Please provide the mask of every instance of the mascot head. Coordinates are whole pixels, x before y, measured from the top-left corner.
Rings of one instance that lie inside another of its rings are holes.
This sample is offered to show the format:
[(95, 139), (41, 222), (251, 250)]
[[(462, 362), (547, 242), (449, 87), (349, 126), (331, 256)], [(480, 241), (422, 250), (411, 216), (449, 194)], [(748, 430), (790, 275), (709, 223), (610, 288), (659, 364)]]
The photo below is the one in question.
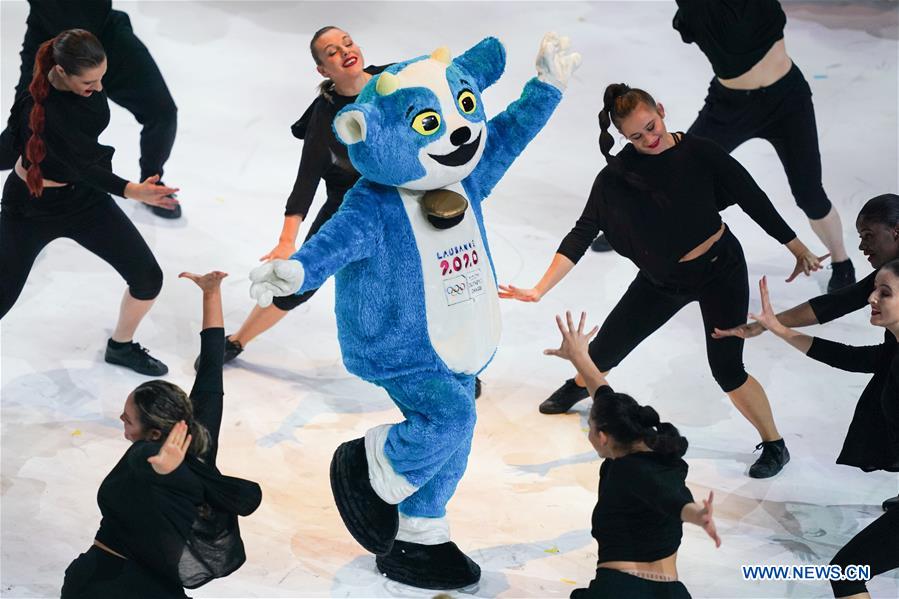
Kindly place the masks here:
[(417, 190), (435, 190), (463, 180), (474, 170), (483, 152), (487, 134), (487, 121), (480, 93), (501, 77), (505, 64), (505, 50), (496, 38), (486, 38), (454, 60), (447, 48), (439, 48), (431, 54), (393, 65), (372, 79), (360, 93), (356, 102), (345, 107), (335, 116), (334, 129), (337, 136), (346, 146), (353, 165), (365, 178), (381, 184)]

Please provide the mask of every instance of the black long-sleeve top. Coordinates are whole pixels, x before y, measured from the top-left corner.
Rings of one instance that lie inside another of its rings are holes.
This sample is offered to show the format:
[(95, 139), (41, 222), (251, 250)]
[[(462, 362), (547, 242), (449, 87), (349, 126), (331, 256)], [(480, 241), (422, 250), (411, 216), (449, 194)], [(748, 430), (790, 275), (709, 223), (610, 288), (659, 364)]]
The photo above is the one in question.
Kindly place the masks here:
[(878, 470), (899, 471), (899, 353), (896, 338), (887, 330), (884, 342), (880, 345), (859, 347), (851, 346), (815, 337), (806, 355), (836, 368), (853, 372), (873, 373), (872, 377), (859, 399), (840, 454), (837, 463), (855, 466), (867, 471)]
[[(62, 183), (83, 182), (108, 193), (123, 197), (128, 181), (114, 174), (111, 163), (115, 148), (100, 144), (98, 138), (109, 124), (110, 114), (107, 98), (105, 92), (96, 92), (86, 97), (70, 92), (58, 90), (51, 85), (48, 97), (44, 103), (45, 113), (45, 126), (43, 137), (47, 151), (46, 156), (40, 165), (43, 178)], [(28, 169), (29, 163), (25, 156), (25, 147), (32, 134), (29, 123), (33, 100), (28, 93), (14, 104), (8, 123), (8, 128), (13, 136), (14, 149), (22, 156), (23, 166)]]
[(224, 329), (212, 327), (201, 332), (201, 359), (191, 395), (195, 419), (209, 430), (212, 448), (201, 460), (189, 455), (177, 469), (166, 475), (157, 474), (146, 459), (158, 453), (161, 442), (138, 441), (134, 443), (104, 480), (98, 492), (98, 503), (103, 516), (95, 538), (108, 547), (145, 567), (174, 588), (196, 588), (215, 578), (226, 576), (242, 565), (246, 558), (237, 522), (237, 515), (245, 516), (255, 511), (261, 500), (261, 489), (254, 482), (222, 475), (215, 464), (223, 407), (222, 367), (224, 348)]
[[(606, 458), (601, 465), (597, 501), (592, 518), (592, 534), (599, 546), (598, 563), (614, 561), (630, 561), (645, 562), (658, 560), (673, 554), (679, 547), (682, 537), (681, 511), (686, 504), (693, 502), (693, 495), (684, 483), (689, 467), (681, 457), (649, 451), (633, 453), (616, 459)], [(596, 400), (601, 402), (603, 394), (613, 392), (610, 387), (604, 386), (597, 391)]]
[(722, 223), (719, 211), (736, 203), (772, 237), (781, 243), (787, 243), (797, 236), (780, 216), (768, 198), (741, 164), (713, 142), (693, 135), (683, 135), (682, 140), (673, 147), (658, 155), (641, 154), (629, 143), (618, 155), (622, 168), (639, 177), (646, 190), (639, 189), (610, 166), (605, 167), (596, 178), (582, 215), (557, 250), (575, 263), (583, 256), (593, 239), (602, 231), (612, 247), (651, 275), (663, 280), (683, 257), (717, 232)]
[(745, 73), (761, 60), (774, 44), (783, 37), (786, 17), (778, 0), (677, 0), (678, 9), (673, 20), (673, 26), (680, 34), (685, 43), (696, 43), (709, 60), (716, 76), (723, 79), (735, 78)]
[[(345, 194), (355, 183), (360, 175), (351, 164), (346, 147), (337, 139), (333, 129), (333, 119), (342, 108), (355, 101), (356, 96), (343, 96), (333, 91), (319, 95), (307, 109), (297, 122), (292, 125), (291, 132), (295, 137), (304, 141), (298, 172), (294, 185), (286, 203), (285, 216), (298, 215), (305, 219), (321, 179), (325, 181), (328, 200), (341, 202)], [(365, 72), (375, 76), (391, 65), (365, 67)]]

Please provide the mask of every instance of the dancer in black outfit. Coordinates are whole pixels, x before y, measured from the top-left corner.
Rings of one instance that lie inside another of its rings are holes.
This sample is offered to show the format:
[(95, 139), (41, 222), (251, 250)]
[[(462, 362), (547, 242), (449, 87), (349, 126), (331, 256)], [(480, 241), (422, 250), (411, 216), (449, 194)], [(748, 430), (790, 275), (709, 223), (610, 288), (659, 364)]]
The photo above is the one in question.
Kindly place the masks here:
[[(859, 249), (864, 253), (873, 267), (879, 269), (889, 262), (899, 258), (899, 194), (884, 194), (870, 199), (862, 208), (855, 222), (860, 238)], [(883, 439), (884, 418), (880, 411), (879, 394), (866, 392), (860, 400), (837, 463), (858, 467), (866, 471), (889, 468), (892, 463), (887, 454), (881, 453), (879, 447), (868, 442), (872, 437)], [(876, 270), (856, 283), (833, 293), (817, 297), (776, 315), (783, 327), (794, 328), (826, 323), (845, 315), (867, 307), (869, 298), (875, 290)], [(731, 329), (714, 331), (716, 337), (736, 336), (746, 339), (754, 337), (766, 330), (761, 322), (751, 322)], [(883, 509), (899, 508), (899, 496), (884, 500)], [(886, 330), (884, 344), (889, 345), (897, 343), (894, 335)]]
[[(896, 341), (899, 336), (899, 260), (892, 260), (881, 267), (875, 275), (874, 288), (868, 299), (871, 310), (870, 323), (886, 329), (887, 339), (878, 346), (855, 347), (805, 335), (783, 325), (772, 310), (765, 278), (760, 281), (762, 308), (760, 315), (753, 315), (765, 328), (808, 356), (831, 366), (853, 372), (868, 372), (874, 375), (859, 400), (844, 446), (842, 457), (848, 453), (864, 470), (881, 469), (899, 473), (899, 355)], [(872, 577), (899, 567), (899, 509), (891, 509), (864, 529), (836, 554), (831, 563), (845, 567), (849, 565), (870, 565)], [(864, 581), (831, 581), (835, 597), (869, 597)]]
[[(830, 252), (833, 271), (827, 290), (832, 291), (855, 282), (854, 268), (845, 249), (840, 216), (823, 189), (821, 161), (811, 89), (803, 75), (786, 52), (783, 33), (786, 18), (778, 0), (676, 0), (679, 7), (673, 23), (685, 43), (696, 43), (708, 58), (714, 71), (705, 104), (688, 133), (711, 139), (730, 152), (750, 139), (761, 138), (771, 143), (782, 163), (796, 203), (805, 213), (813, 230)], [(600, 240), (595, 249), (603, 250)]]
[[(27, 28), (21, 51), (21, 75), (14, 94), (16, 100), (27, 94), (36, 54), (41, 44), (65, 30), (78, 28), (89, 31), (97, 37), (108, 53), (108, 69), (103, 82), (108, 98), (127, 109), (142, 126), (140, 137), (140, 181), (152, 176), (162, 177), (164, 166), (171, 153), (177, 129), (177, 109), (158, 67), (147, 49), (134, 33), (128, 15), (111, 7), (111, 0), (29, 0), (30, 10), (27, 22)], [(18, 158), (12, 133), (8, 130), (0, 134), (0, 170), (10, 169)], [(164, 204), (148, 205), (155, 214), (164, 218), (173, 219), (181, 216), (181, 206), (175, 201)]]
[(99, 144), (98, 137), (109, 123), (109, 109), (101, 81), (107, 67), (106, 53), (95, 36), (84, 30), (68, 30), (42, 44), (36, 56), (35, 73), (28, 92), (15, 103), (7, 126), (17, 158), (14, 172), (8, 176), (3, 189), (0, 217), (0, 318), (4, 317), (17, 300), (38, 254), (47, 244), (60, 237), (69, 237), (113, 266), (128, 284), (120, 309), (118, 322), (108, 343), (105, 358), (107, 362), (123, 365), (143, 374), (158, 376), (166, 373), (168, 368), (131, 340), (135, 330), (152, 305), (162, 286), (162, 271), (139, 232), (110, 197), (110, 193), (152, 205), (168, 206), (174, 201), (168, 196), (178, 190), (158, 184), (156, 175), (140, 183), (127, 182), (110, 171), (113, 148)]
[[(500, 297), (536, 302), (571, 270), (601, 229), (618, 253), (631, 259), (641, 271), (603, 324), (601, 335), (590, 346), (590, 356), (601, 371), (606, 373), (689, 302), (699, 301), (705, 327), (708, 360), (715, 380), (760, 434), (762, 454), (749, 471), (751, 477), (764, 478), (777, 474), (790, 458), (775, 424), (768, 400), (760, 384), (743, 369), (741, 339), (717, 340), (710, 338), (714, 327), (723, 322), (744, 322), (748, 303), (747, 269), (741, 246), (722, 221), (718, 211), (735, 202), (772, 237), (787, 247), (797, 259), (790, 280), (820, 268), (820, 261), (794, 234), (745, 170), (716, 144), (698, 137), (666, 132), (663, 107), (644, 91), (618, 84), (607, 87), (601, 118), (600, 148), (610, 164), (598, 174), (583, 214), (561, 244), (551, 266), (532, 290), (501, 285)], [(582, 381), (571, 379), (539, 406), (542, 413), (563, 413), (589, 394)], [(608, 131), (611, 122), (632, 142), (616, 156), (609, 155), (614, 142)]]
[(258, 484), (220, 474), (216, 462), (223, 407), (222, 364), (224, 336), (220, 283), (225, 273), (212, 272), (202, 276), (184, 272), (179, 276), (191, 279), (203, 290), (203, 323), (200, 366), (189, 398), (178, 386), (159, 379), (138, 386), (126, 399), (122, 415), (125, 437), (133, 443), (100, 486), (97, 498), (102, 517), (93, 545), (67, 568), (61, 595), (63, 599), (110, 597), (159, 599), (185, 597), (184, 588), (192, 589), (237, 570), (246, 559), (236, 516), (252, 514), (262, 499)]
[(639, 597), (643, 599), (678, 599), (691, 597), (678, 578), (676, 560), (682, 537), (682, 522), (689, 522), (702, 527), (719, 547), (720, 542), (713, 519), (713, 493), (700, 504), (693, 501), (692, 493), (685, 485), (688, 466), (682, 458), (687, 448), (687, 441), (672, 424), (660, 422), (658, 413), (650, 406), (641, 406), (630, 396), (614, 392), (588, 354), (588, 343), (599, 327), (585, 333), (586, 314), (582, 313), (576, 329), (569, 311), (564, 322), (557, 315), (556, 320), (563, 338), (559, 349), (548, 349), (543, 353), (569, 360), (579, 372), (594, 400), (590, 413), (588, 438), (600, 457), (605, 458), (600, 468), (598, 499), (592, 518), (592, 533), (598, 544), (598, 556), (596, 576), (587, 589), (577, 589), (570, 594), (572, 599)]

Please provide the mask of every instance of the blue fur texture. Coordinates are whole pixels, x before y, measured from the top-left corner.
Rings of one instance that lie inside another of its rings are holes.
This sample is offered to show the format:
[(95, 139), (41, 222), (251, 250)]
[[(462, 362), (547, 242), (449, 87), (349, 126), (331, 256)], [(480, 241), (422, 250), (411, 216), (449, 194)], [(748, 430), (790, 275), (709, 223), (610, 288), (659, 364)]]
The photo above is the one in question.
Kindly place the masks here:
[[(440, 518), (465, 469), (475, 422), (472, 376), (451, 371), (434, 350), (428, 332), (422, 264), (412, 227), (396, 187), (421, 176), (420, 149), (447, 134), (444, 128), (425, 138), (411, 129), (409, 113), (440, 106), (434, 91), (423, 87), (405, 87), (383, 97), (374, 92), (377, 76), (344, 111), (357, 110), (365, 115), (366, 139), (349, 146), (349, 156), (362, 177), (347, 194), (339, 211), (291, 257), (303, 264), (306, 279), (298, 294), (319, 287), (330, 275), (335, 275), (338, 337), (347, 370), (384, 388), (402, 411), (405, 421), (390, 428), (384, 450), (394, 470), (419, 489), (399, 505), (402, 513), (411, 516)], [(556, 88), (535, 78), (526, 83), (521, 97), (487, 123), (480, 95), (483, 88), (495, 82), (504, 69), (505, 53), (498, 41), (489, 37), (446, 66), (446, 80), (453, 94), (465, 88), (474, 93), (478, 110), (462, 116), (474, 126), (486, 127), (486, 141), (478, 164), (461, 180), (486, 245), (481, 204), (518, 155), (546, 123), (562, 97)], [(395, 74), (426, 56), (387, 69)], [(492, 276), (496, 276), (488, 248), (487, 252)]]

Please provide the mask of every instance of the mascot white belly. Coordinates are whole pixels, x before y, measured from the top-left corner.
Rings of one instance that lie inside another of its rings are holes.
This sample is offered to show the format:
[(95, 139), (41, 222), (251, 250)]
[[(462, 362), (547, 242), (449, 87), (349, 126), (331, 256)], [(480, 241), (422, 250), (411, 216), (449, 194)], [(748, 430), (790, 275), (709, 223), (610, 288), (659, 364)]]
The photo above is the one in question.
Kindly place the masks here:
[[(472, 209), (467, 209), (461, 223), (447, 229), (436, 229), (428, 220), (419, 203), (425, 192), (399, 188), (399, 192), (410, 223), (420, 255), (428, 331), (432, 348), (452, 371), (468, 374), (476, 374), (488, 363), (496, 350), (501, 334), (501, 319), (496, 285), (484, 241)], [(462, 185), (458, 183), (445, 187), (465, 196)]]

